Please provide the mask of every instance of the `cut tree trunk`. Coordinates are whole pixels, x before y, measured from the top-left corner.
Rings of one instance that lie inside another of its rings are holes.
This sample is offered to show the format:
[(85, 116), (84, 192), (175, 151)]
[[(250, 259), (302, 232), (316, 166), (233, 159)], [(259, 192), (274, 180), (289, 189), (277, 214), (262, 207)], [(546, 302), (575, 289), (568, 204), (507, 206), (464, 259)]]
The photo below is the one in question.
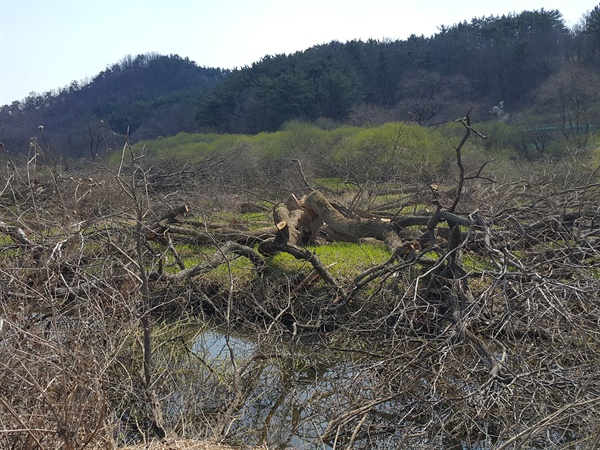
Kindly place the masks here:
[(352, 241), (362, 238), (369, 237), (378, 239), (384, 241), (388, 248), (393, 251), (400, 246), (402, 242), (393, 224), (389, 222), (384, 222), (377, 220), (359, 220), (346, 218), (331, 204), (321, 192), (317, 191), (313, 191), (304, 198), (301, 202), (308, 215), (312, 217), (317, 217), (328, 225), (335, 234), (342, 239)]

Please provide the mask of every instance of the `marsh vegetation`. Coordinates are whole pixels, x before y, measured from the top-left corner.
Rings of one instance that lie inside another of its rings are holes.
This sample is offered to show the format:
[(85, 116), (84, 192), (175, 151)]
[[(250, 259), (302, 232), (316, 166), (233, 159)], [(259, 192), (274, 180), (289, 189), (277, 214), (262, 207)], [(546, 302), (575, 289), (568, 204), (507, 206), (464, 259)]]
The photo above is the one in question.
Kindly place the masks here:
[[(5, 156), (1, 170), (0, 272), (2, 291), (0, 341), (0, 447), (13, 449), (108, 448), (158, 439), (211, 439), (233, 445), (309, 448), (594, 448), (599, 445), (600, 263), (598, 151), (590, 145), (533, 161), (507, 158), (506, 134), (489, 135), (485, 128), (500, 130), (504, 125), (472, 126), (468, 115), (441, 130), (397, 123), (379, 127), (329, 130), (293, 121), (281, 132), (250, 137), (183, 136), (125, 146), (110, 159), (78, 167), (56, 158), (34, 139), (27, 155)], [(211, 149), (196, 143), (189, 155), (176, 146), (185, 139), (213, 142)]]

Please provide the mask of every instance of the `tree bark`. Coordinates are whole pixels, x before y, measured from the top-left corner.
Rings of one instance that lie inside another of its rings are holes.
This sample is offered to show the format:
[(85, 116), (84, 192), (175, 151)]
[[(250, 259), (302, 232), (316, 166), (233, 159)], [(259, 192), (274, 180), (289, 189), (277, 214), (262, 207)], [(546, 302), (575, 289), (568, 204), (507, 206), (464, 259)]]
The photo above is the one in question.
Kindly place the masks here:
[(325, 197), (320, 191), (312, 191), (303, 201), (303, 207), (317, 216), (331, 228), (336, 234), (345, 239), (352, 240), (359, 238), (371, 237), (384, 241), (388, 248), (393, 251), (402, 244), (401, 240), (392, 223), (375, 220), (359, 220), (349, 219), (343, 216)]

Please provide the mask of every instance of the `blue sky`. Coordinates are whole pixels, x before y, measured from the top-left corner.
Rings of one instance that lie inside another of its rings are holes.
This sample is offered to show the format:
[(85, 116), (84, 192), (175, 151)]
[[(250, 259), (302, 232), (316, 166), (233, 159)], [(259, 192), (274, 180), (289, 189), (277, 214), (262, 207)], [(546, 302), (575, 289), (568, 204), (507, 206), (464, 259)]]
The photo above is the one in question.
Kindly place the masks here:
[(598, 0), (307, 0), (0, 0), (0, 105), (23, 99), (31, 92), (44, 92), (68, 85), (73, 80), (81, 81), (91, 77), (128, 55), (152, 52), (188, 57), (199, 65), (209, 67), (234, 68), (252, 64), (266, 55), (291, 53), (334, 40), (344, 42), (354, 39), (404, 39), (413, 34), (429, 36), (435, 33), (440, 25), (449, 25), (472, 18), (538, 9), (559, 9), (569, 27), (578, 22), (584, 14), (598, 4)]

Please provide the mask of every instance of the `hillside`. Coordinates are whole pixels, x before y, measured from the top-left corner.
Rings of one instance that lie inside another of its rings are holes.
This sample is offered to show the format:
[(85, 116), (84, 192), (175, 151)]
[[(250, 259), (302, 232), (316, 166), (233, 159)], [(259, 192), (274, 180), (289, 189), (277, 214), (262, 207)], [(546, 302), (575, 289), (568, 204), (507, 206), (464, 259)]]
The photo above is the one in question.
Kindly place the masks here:
[(582, 36), (569, 33), (559, 12), (542, 10), (507, 16), (482, 18), (442, 28), (431, 38), (414, 36), (402, 41), (353, 41), (345, 43), (333, 42), (290, 55), (269, 56), (250, 67), (234, 73), (202, 102), (198, 115), (200, 124), (225, 132), (251, 133), (277, 130), (285, 121), (295, 118), (313, 120), (323, 117), (337, 121), (363, 121), (410, 120), (425, 125), (452, 119), (463, 113), (466, 105), (476, 104), (484, 114), (501, 101), (513, 112), (529, 106), (539, 86), (577, 54), (576, 59), (590, 63), (593, 58), (583, 47)]
[[(460, 116), (472, 105), (476, 106), (472, 116), (477, 120), (495, 118), (542, 123), (564, 111), (564, 102), (581, 105), (580, 97), (585, 98), (585, 110), (560, 119), (564, 131), (592, 126), (590, 112), (597, 107), (596, 85), (600, 65), (599, 26), (600, 9), (595, 8), (578, 29), (569, 30), (558, 10), (525, 11), (519, 14), (477, 18), (439, 29), (432, 37), (412, 36), (405, 40), (331, 42), (289, 55), (268, 55), (252, 65), (232, 71), (201, 67), (186, 58), (153, 54), (126, 57), (84, 84), (74, 82), (68, 87), (30, 97), (0, 108), (0, 139), (10, 151), (26, 151), (31, 136), (36, 136), (43, 147), (62, 156), (91, 157), (121, 146), (126, 133), (132, 141), (174, 135), (181, 132), (255, 133), (279, 130), (286, 121), (301, 119), (328, 127), (341, 124), (379, 124), (389, 121), (407, 121), (426, 126), (445, 122)], [(584, 87), (577, 92), (564, 93), (564, 86)], [(43, 134), (38, 131), (39, 124), (44, 126)]]
[[(9, 150), (25, 150), (30, 137), (35, 136), (42, 142), (44, 147), (64, 156), (79, 157), (94, 157), (100, 149), (122, 144), (122, 139), (116, 137), (128, 134), (139, 138), (174, 134), (181, 131), (193, 131), (195, 127), (192, 112), (200, 98), (208, 93), (229, 74), (226, 70), (200, 67), (188, 59), (173, 55), (146, 54), (134, 57), (128, 56), (100, 73), (85, 85), (73, 81), (69, 86), (55, 91), (28, 97), (23, 101), (4, 106), (0, 110), (0, 138)], [(44, 127), (43, 135), (37, 132), (40, 124)]]

